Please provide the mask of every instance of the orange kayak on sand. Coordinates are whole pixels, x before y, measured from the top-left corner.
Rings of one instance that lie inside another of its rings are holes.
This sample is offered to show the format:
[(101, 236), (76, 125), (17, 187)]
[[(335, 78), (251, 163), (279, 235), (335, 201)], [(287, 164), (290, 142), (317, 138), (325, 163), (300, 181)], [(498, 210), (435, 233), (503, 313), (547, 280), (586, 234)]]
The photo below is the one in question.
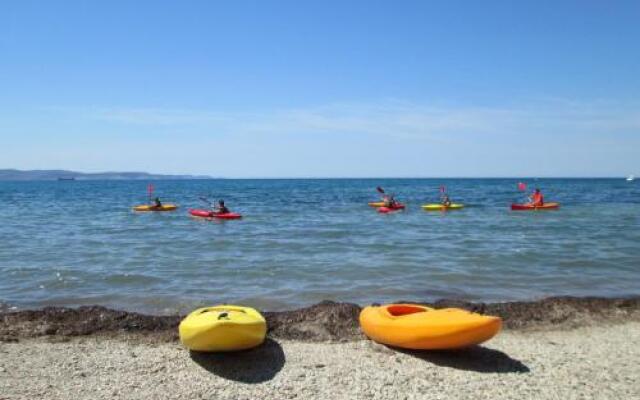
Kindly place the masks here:
[(502, 321), (499, 317), (482, 315), (455, 308), (438, 309), (412, 304), (387, 304), (389, 305), (365, 307), (360, 314), (360, 325), (363, 332), (374, 341), (388, 345), (407, 349), (426, 350), (452, 349), (468, 347), (482, 343), (494, 337), (501, 329)]

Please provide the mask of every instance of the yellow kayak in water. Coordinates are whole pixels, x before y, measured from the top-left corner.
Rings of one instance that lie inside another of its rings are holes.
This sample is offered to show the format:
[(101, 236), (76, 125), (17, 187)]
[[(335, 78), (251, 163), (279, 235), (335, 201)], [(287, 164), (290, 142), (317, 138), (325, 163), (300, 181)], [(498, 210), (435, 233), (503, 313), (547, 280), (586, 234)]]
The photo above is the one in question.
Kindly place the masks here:
[(219, 306), (207, 307), (198, 309), (189, 314), (179, 325), (179, 334), (181, 342), (190, 350), (210, 352), (222, 352), (243, 350), (255, 347), (261, 344), (265, 339), (267, 328), (265, 318), (254, 308), (230, 305), (217, 305)]
[(458, 204), (454, 203), (448, 206), (445, 206), (441, 204), (426, 204), (421, 206), (423, 210), (430, 211), (441, 211), (452, 210), (456, 210), (464, 208), (464, 204)]
[(370, 202), (367, 204), (371, 207), (382, 207), (386, 204), (382, 201), (378, 202)]
[(154, 205), (142, 205), (134, 206), (133, 209), (135, 211), (147, 212), (148, 211), (172, 211), (177, 209), (178, 207), (177, 205), (167, 203), (169, 204), (164, 204), (160, 207), (158, 207)]

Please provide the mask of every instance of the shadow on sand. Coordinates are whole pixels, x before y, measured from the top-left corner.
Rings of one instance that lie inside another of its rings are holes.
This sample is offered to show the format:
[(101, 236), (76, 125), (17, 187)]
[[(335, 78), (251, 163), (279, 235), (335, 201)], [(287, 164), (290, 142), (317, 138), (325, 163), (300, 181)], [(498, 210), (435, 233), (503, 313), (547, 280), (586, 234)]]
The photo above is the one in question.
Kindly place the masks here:
[(283, 368), (285, 361), (285, 354), (279, 343), (267, 338), (263, 344), (256, 348), (240, 352), (220, 353), (210, 353), (191, 351), (190, 356), (193, 361), (206, 370), (214, 374), (223, 378), (235, 381), (247, 383), (260, 383), (270, 380)]
[(476, 346), (470, 348), (455, 350), (425, 351), (415, 351), (403, 349), (393, 349), (439, 366), (448, 367), (462, 370), (479, 372), (484, 373), (527, 373), (531, 371), (525, 364), (518, 360), (512, 358), (506, 354), (500, 351), (480, 346)]

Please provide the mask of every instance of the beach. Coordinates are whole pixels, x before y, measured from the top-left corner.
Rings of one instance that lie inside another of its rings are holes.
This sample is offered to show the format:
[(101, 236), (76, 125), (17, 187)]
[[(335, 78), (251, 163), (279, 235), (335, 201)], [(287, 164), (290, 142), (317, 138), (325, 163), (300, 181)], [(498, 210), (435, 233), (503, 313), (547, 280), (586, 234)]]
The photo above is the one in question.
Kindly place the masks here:
[(0, 11), (0, 400), (339, 399), (640, 400), (640, 184), (640, 59), (638, 52), (640, 2), (533, 2), (337, 1), (137, 1), (4, 1)]
[[(54, 309), (1, 314), (0, 322), (0, 399), (7, 399), (250, 399), (335, 398), (416, 399), (483, 398), (580, 399), (637, 398), (640, 394), (638, 382), (640, 351), (640, 299), (593, 299), (553, 298), (541, 302), (463, 305), (503, 313), (506, 330), (484, 345), (465, 350), (441, 352), (416, 352), (393, 349), (370, 341), (353, 328), (358, 309), (355, 305), (328, 302), (304, 309), (267, 315), (272, 324), (266, 343), (253, 350), (231, 354), (189, 353), (176, 339), (175, 324), (180, 317), (156, 317), (113, 311), (98, 307), (92, 309), (93, 320), (78, 310)], [(339, 319), (344, 321), (339, 327), (332, 330)]]

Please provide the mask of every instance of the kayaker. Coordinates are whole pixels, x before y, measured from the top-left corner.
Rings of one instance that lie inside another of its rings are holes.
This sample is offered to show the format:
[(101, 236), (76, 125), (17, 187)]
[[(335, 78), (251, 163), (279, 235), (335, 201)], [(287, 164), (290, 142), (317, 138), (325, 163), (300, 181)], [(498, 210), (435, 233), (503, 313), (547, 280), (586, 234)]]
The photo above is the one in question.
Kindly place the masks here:
[(218, 205), (214, 207), (214, 212), (216, 212), (218, 214), (226, 214), (230, 213), (230, 211), (225, 205), (224, 200), (219, 200), (218, 203)]
[(162, 208), (162, 204), (159, 198), (160, 197), (155, 197), (154, 202), (154, 203), (153, 207), (156, 208)]
[(383, 198), (383, 202), (385, 207), (391, 208), (395, 207), (397, 203), (393, 195), (384, 195)]
[(539, 188), (536, 188), (535, 191), (530, 198), (530, 203), (535, 206), (543, 206), (544, 204), (544, 197)]
[(447, 207), (451, 206), (452, 202), (448, 195), (446, 194), (445, 193), (442, 197), (442, 201), (441, 204), (446, 207)]

